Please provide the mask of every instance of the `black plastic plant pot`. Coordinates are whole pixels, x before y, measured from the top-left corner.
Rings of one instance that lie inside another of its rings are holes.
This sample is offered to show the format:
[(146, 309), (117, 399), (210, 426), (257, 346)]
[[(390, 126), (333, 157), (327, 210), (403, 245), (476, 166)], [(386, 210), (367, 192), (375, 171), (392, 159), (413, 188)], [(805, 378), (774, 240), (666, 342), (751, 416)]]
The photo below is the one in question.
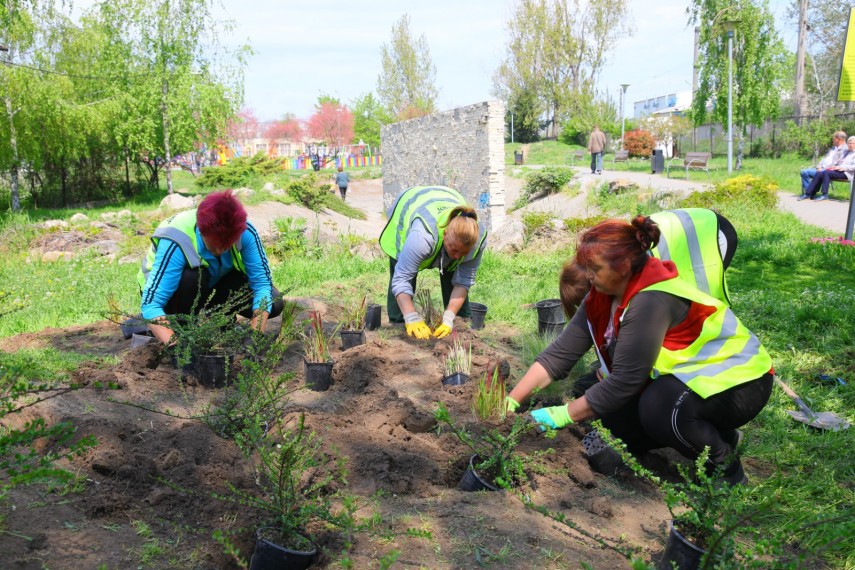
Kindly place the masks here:
[(381, 325), (381, 306), (377, 304), (368, 304), (366, 310), (365, 325), (366, 329), (371, 331), (379, 329)]
[(191, 361), (187, 368), (194, 372), (200, 384), (205, 387), (212, 388), (222, 388), (229, 384), (229, 373), (233, 369), (234, 355), (194, 355), (191, 356)]
[(499, 491), (499, 488), (489, 483), (480, 476), (479, 476), (474, 467), (474, 463), (478, 460), (478, 455), (472, 455), (469, 460), (469, 464), (458, 486), (459, 489), (464, 491), (471, 492), (484, 490), (489, 491)]
[(661, 560), (657, 568), (661, 569), (692, 570), (699, 568), (701, 559), (705, 551), (689, 541), (675, 528), (673, 520), (670, 522), (669, 534), (664, 552)]
[(306, 545), (304, 550), (297, 550), (286, 548), (276, 543), (277, 538), (272, 538), (282, 534), (273, 529), (264, 528), (256, 530), (256, 544), (250, 563), (250, 570), (303, 570), (311, 567), (317, 558), (318, 550), (312, 541), (300, 535), (301, 542)]
[(332, 371), (334, 363), (332, 360), (319, 363), (309, 362), (304, 359), (304, 375), (306, 386), (313, 391), (326, 391), (330, 387), (332, 380)]
[(566, 321), (561, 302), (559, 299), (549, 299), (540, 301), (534, 304), (538, 314), (538, 333), (542, 335), (554, 335), (559, 333), (563, 328)]
[(154, 338), (150, 332), (142, 333), (136, 333), (132, 334), (131, 339), (131, 348), (137, 348), (145, 345), (154, 340)]
[(342, 330), (340, 332), (342, 343), (342, 350), (346, 350), (365, 343), (365, 334), (363, 330), (357, 331), (346, 331)]
[(149, 330), (146, 323), (142, 318), (140, 314), (139, 316), (128, 318), (120, 324), (120, 328), (123, 335), (124, 339), (131, 339), (133, 334), (144, 334)]
[(442, 378), (442, 384), (446, 386), (457, 386), (462, 385), (469, 381), (470, 377), (469, 375), (461, 372), (458, 372), (453, 374), (446, 376)]
[(471, 329), (482, 329), (484, 326), (485, 317), (488, 309), (486, 305), (479, 303), (470, 303), (471, 323)]

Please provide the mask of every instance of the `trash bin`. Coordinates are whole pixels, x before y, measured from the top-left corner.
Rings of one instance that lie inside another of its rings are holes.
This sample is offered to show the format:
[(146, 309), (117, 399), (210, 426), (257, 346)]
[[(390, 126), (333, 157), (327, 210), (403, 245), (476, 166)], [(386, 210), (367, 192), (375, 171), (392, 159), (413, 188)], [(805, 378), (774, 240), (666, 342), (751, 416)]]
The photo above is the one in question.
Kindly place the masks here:
[(651, 167), (652, 173), (659, 173), (663, 172), (665, 168), (664, 161), (664, 151), (661, 149), (655, 149), (651, 156)]
[(515, 165), (522, 165), (523, 163), (523, 155), (522, 151), (515, 151), (514, 153), (514, 157)]

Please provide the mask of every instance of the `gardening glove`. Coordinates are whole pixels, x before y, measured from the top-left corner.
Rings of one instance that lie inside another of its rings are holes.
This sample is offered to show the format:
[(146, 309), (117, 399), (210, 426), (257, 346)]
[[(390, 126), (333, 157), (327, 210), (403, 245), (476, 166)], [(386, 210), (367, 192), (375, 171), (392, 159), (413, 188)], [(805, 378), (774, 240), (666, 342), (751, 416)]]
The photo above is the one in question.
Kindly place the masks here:
[(509, 396), (505, 396), (505, 406), (506, 412), (515, 413), (521, 404)]
[(433, 334), (435, 338), (439, 339), (443, 338), (452, 332), (454, 319), (456, 315), (452, 311), (446, 310), (443, 314), (442, 320), (442, 324), (437, 327)]
[(429, 340), (431, 333), (430, 329), (426, 324), (421, 316), (416, 312), (412, 312), (404, 315), (405, 327), (407, 334), (421, 340)]
[(567, 409), (567, 405), (556, 406), (538, 409), (531, 412), (531, 416), (539, 425), (541, 431), (546, 431), (546, 427), (553, 429), (559, 429), (573, 423)]

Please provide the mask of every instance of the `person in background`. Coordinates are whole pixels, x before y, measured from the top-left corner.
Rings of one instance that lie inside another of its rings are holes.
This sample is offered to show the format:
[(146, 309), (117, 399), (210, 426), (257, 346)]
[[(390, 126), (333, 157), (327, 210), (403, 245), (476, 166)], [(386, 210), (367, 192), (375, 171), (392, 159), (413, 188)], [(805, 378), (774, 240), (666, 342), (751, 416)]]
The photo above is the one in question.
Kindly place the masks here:
[(153, 335), (165, 345), (171, 342), (173, 332), (168, 326), (166, 315), (189, 314), (198, 298), (196, 310), (225, 303), (231, 294), (248, 286), (252, 293), (252, 305), (244, 307), (237, 313), (249, 319), (253, 328), (263, 332), (268, 318), (279, 316), (283, 309), (281, 296), (272, 283), (268, 260), (257, 231), (248, 221), (244, 207), (231, 190), (209, 194), (196, 209), (175, 214), (161, 223), (151, 237), (152, 245), (143, 261), (138, 277), (142, 300), (142, 317), (148, 321)]
[[(855, 173), (855, 136), (850, 136), (847, 142), (848, 149), (842, 153), (838, 162), (822, 171), (817, 174), (808, 186), (804, 195), (798, 198), (801, 200), (808, 198), (814, 201), (821, 201), (829, 199), (828, 194), (832, 180), (847, 180), (851, 182)], [(816, 195), (818, 190), (822, 191), (819, 196)]]
[(343, 171), (343, 167), (339, 166), (337, 170), (336, 179), (336, 185), (338, 186), (342, 201), (346, 200), (345, 199), (349, 183), (349, 178), (348, 174)]
[(592, 174), (602, 174), (603, 166), (603, 154), (606, 144), (606, 138), (604, 133), (600, 129), (598, 125), (595, 125), (593, 131), (589, 136), (587, 148), (591, 155), (591, 168)]
[(846, 144), (847, 138), (846, 132), (838, 131), (833, 136), (833, 145), (824, 158), (814, 167), (800, 170), (801, 184), (801, 195), (798, 200), (807, 199), (807, 187), (818, 173), (838, 163), (842, 158), (843, 153), (848, 149)]
[[(419, 339), (442, 338), (451, 333), (455, 316), (470, 317), (468, 292), (475, 282), (475, 276), (486, 245), (487, 230), (479, 224), (477, 214), (466, 202), (462, 195), (452, 188), (437, 186), (412, 187), (400, 194), (388, 213), (388, 221), (379, 238), (381, 248), (390, 258), (390, 279), (387, 296), (388, 320), (393, 323), (404, 323), (407, 334)], [(439, 268), (444, 310), (441, 324), (432, 332), (413, 304), (418, 272), (428, 268)]]
[(583, 385), (569, 404), (538, 409), (531, 413), (533, 420), (555, 430), (571, 423), (597, 418), (635, 454), (669, 446), (690, 459), (696, 459), (705, 447), (710, 447), (708, 472), (720, 469), (722, 480), (733, 485), (747, 482), (740, 459), (735, 452), (740, 434), (737, 429), (755, 417), (769, 400), (774, 375), (770, 356), (753, 333), (740, 322), (725, 302), (701, 291), (680, 277), (673, 261), (661, 261), (648, 253), (659, 242), (660, 230), (650, 217), (637, 216), (630, 224), (616, 219), (603, 222), (582, 234), (573, 264), (585, 268), (585, 276), (592, 286), (565, 330), (541, 353), (507, 398), (507, 408), (512, 412), (537, 389), (543, 389), (556, 379), (564, 378), (583, 355), (593, 346), (601, 365), (593, 378), (579, 378)]

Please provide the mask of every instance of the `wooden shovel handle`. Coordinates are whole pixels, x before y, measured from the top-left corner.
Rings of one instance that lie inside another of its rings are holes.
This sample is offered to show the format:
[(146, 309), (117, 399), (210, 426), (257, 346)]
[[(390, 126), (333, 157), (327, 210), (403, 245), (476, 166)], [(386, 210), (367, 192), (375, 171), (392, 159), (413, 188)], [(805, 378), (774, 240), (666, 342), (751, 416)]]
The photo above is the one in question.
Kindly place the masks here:
[(791, 388), (776, 376), (774, 378), (779, 387), (795, 402), (802, 412), (806, 414), (810, 418), (815, 419), (817, 416), (802, 400)]

